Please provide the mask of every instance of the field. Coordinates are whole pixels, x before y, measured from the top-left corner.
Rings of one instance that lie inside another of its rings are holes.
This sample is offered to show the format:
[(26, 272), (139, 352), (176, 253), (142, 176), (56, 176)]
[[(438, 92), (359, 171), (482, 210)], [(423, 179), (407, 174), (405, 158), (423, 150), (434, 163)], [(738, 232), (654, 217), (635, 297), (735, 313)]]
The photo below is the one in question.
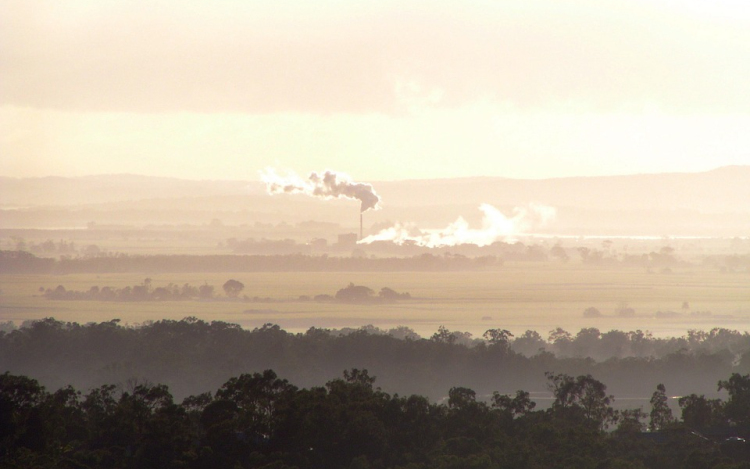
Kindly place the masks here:
[[(149, 320), (176, 319), (193, 316), (206, 320), (228, 321), (250, 328), (271, 322), (293, 331), (303, 331), (312, 326), (333, 328), (354, 327), (370, 324), (384, 328), (405, 324), (424, 336), (430, 336), (440, 325), (478, 335), (490, 328), (502, 327), (518, 335), (531, 328), (546, 337), (547, 332), (558, 326), (574, 333), (584, 327), (595, 327), (601, 330), (648, 330), (657, 336), (682, 335), (690, 328), (707, 330), (716, 327), (750, 330), (750, 275), (743, 273), (728, 274), (704, 269), (678, 269), (672, 274), (649, 273), (639, 268), (612, 269), (555, 263), (510, 264), (492, 272), (296, 273), (145, 274), (77, 275), (54, 276), (32, 275), (0, 275), (0, 321), (14, 321), (17, 325), (25, 320), (49, 317), (81, 323), (119, 318), (123, 323), (136, 324)], [(92, 286), (122, 287), (141, 283), (147, 277), (151, 277), (153, 287), (189, 283), (196, 286), (207, 283), (216, 287), (216, 300), (145, 302), (55, 301), (41, 297), (39, 287), (52, 288), (62, 284), (68, 290), (87, 290)], [(298, 300), (301, 295), (333, 294), (350, 282), (379, 290), (384, 287), (411, 294), (413, 299), (393, 303), (349, 304)], [(245, 284), (244, 296), (271, 299), (244, 301), (225, 298), (221, 287), (231, 277)], [(588, 306), (601, 310), (602, 317), (585, 318), (582, 313)], [(635, 316), (621, 317), (615, 311), (624, 306), (634, 309)], [(655, 317), (657, 311), (670, 313)]]

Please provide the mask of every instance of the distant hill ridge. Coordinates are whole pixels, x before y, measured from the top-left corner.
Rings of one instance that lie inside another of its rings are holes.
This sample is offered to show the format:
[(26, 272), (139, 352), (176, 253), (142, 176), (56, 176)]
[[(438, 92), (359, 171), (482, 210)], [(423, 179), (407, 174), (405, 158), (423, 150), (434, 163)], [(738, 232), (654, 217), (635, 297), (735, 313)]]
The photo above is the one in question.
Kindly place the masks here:
[(453, 203), (469, 203), (479, 201), (493, 202), (508, 205), (523, 205), (530, 202), (542, 203), (557, 206), (576, 206), (592, 209), (642, 210), (646, 209), (675, 210), (682, 209), (721, 213), (750, 210), (747, 203), (750, 198), (750, 166), (732, 166), (699, 173), (670, 173), (609, 176), (571, 177), (549, 179), (529, 180), (489, 177), (431, 180), (400, 181), (380, 183), (376, 186), (386, 202), (410, 200), (409, 205), (430, 205), (442, 196), (448, 196)]
[[(606, 209), (629, 210), (653, 209), (674, 210), (685, 209), (719, 213), (750, 211), (747, 202), (750, 198), (750, 166), (730, 166), (699, 173), (670, 173), (556, 178), (535, 180), (486, 177), (385, 181), (370, 181), (383, 199), (384, 207), (397, 206), (471, 205), (484, 202), (505, 206), (522, 205), (533, 202), (559, 206), (579, 206), (591, 209)], [(226, 196), (265, 196), (263, 185), (258, 181), (218, 180), (193, 180), (125, 174), (67, 177), (20, 178), (0, 177), (0, 206), (59, 206), (154, 199), (191, 198)]]

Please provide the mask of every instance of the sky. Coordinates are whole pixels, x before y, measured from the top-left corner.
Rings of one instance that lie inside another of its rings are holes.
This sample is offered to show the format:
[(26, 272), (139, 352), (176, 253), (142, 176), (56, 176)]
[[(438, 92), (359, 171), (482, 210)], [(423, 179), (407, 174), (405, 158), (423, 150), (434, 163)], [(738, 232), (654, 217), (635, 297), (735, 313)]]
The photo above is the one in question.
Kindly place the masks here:
[(741, 0), (478, 0), (442, 1), (274, 0), (57, 1), (0, 1), (0, 176), (29, 177), (128, 173), (195, 179), (260, 179), (260, 172), (269, 167), (301, 173), (331, 169), (344, 172), (361, 181), (486, 176), (537, 178), (709, 170), (724, 165), (750, 165), (750, 5)]

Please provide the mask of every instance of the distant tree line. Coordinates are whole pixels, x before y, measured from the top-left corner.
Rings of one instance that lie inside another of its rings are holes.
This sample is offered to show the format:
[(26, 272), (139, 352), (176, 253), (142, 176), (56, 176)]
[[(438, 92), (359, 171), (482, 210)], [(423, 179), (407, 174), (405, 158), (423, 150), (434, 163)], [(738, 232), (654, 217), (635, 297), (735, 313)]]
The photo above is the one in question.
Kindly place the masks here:
[[(714, 328), (708, 331), (689, 329), (685, 335), (677, 337), (654, 337), (650, 332), (641, 330), (629, 331), (612, 330), (603, 332), (596, 328), (584, 328), (573, 334), (559, 327), (549, 331), (546, 337), (533, 330), (528, 330), (516, 336), (506, 329), (489, 329), (480, 337), (474, 337), (470, 332), (452, 331), (440, 325), (437, 332), (430, 337), (431, 340), (472, 347), (490, 344), (502, 344), (515, 353), (530, 357), (537, 355), (543, 352), (550, 353), (559, 358), (586, 358), (601, 362), (613, 358), (663, 358), (674, 353), (696, 354), (700, 355), (723, 354), (735, 363), (746, 363), (750, 368), (750, 333), (724, 328)], [(329, 332), (334, 335), (357, 333), (388, 335), (399, 338), (422, 339), (419, 335), (406, 326), (386, 330), (370, 325), (357, 328), (334, 329)]]
[(397, 257), (385, 258), (319, 256), (298, 254), (282, 255), (139, 255), (115, 254), (92, 257), (83, 257), (41, 258), (25, 251), (0, 251), (0, 273), (13, 274), (29, 273), (42, 274), (158, 272), (240, 272), (295, 271), (311, 272), (318, 271), (424, 271), (469, 270), (495, 268), (503, 264), (503, 259), (492, 256), (472, 258), (460, 256), (438, 256), (430, 254), (401, 258)]
[(159, 301), (205, 299), (210, 299), (214, 297), (214, 286), (207, 284), (196, 286), (186, 283), (181, 286), (171, 283), (167, 285), (154, 288), (151, 284), (151, 279), (147, 278), (142, 284), (118, 288), (107, 286), (102, 287), (94, 286), (85, 291), (68, 290), (62, 284), (53, 289), (40, 287), (40, 291), (45, 298), (53, 300), (85, 300), (108, 301)]
[(541, 393), (546, 387), (542, 374), (547, 371), (572, 375), (592, 374), (607, 382), (617, 395), (642, 397), (650, 395), (657, 383), (662, 383), (676, 396), (698, 391), (711, 397), (717, 392), (712, 384), (732, 373), (750, 373), (750, 336), (732, 331), (691, 332), (687, 337), (667, 339), (652, 338), (642, 333), (619, 333), (630, 341), (627, 345), (639, 353), (621, 357), (612, 355), (598, 362), (585, 354), (584, 344), (590, 344), (591, 333), (583, 331), (567, 345), (569, 354), (576, 346), (578, 355), (555, 354), (561, 343), (541, 341), (542, 346), (529, 356), (519, 352), (530, 333), (514, 339), (508, 330), (500, 328), (489, 329), (480, 341), (442, 327), (429, 338), (421, 338), (406, 326), (383, 331), (371, 326), (359, 329), (335, 331), (313, 327), (303, 333), (291, 333), (271, 324), (251, 330), (220, 321), (208, 322), (189, 317), (180, 321), (166, 320), (125, 327), (118, 320), (81, 325), (48, 319), (31, 322), (18, 329), (0, 323), (0, 369), (32, 377), (51, 387), (70, 385), (84, 389), (138, 377), (166, 384), (179, 396), (201, 393), (215, 388), (230, 377), (242, 373), (272, 368), (304, 386), (318, 386), (335, 377), (343, 368), (364, 367), (377, 374), (384, 389), (402, 394), (421, 394), (435, 400), (441, 399), (445, 389), (461, 384), (476, 390), (481, 395), (497, 390), (509, 392), (519, 388)]
[[(153, 287), (151, 278), (147, 278), (140, 284), (121, 288), (92, 286), (86, 291), (69, 290), (60, 284), (55, 289), (40, 287), (39, 291), (45, 298), (53, 300), (83, 300), (106, 301), (166, 301), (189, 300), (206, 300), (215, 298), (215, 287), (206, 283), (197, 287), (186, 283), (181, 286), (171, 283), (165, 286)], [(321, 294), (311, 297), (302, 295), (297, 299), (301, 301), (339, 301), (353, 303), (391, 302), (393, 301), (411, 299), (409, 292), (400, 293), (388, 287), (383, 287), (377, 295), (371, 288), (351, 283), (346, 287), (338, 290), (335, 295)], [(244, 288), (244, 284), (234, 279), (228, 279), (222, 287), (227, 297), (237, 299)], [(242, 299), (246, 301), (280, 301), (269, 298), (249, 298), (246, 294)]]
[(412, 298), (408, 292), (400, 293), (388, 287), (383, 287), (376, 296), (374, 290), (366, 286), (351, 284), (337, 291), (334, 298), (339, 301), (352, 302), (365, 302), (386, 301), (407, 300)]
[[(67, 290), (62, 284), (53, 289), (40, 287), (40, 291), (45, 298), (56, 300), (87, 300), (110, 301), (156, 301), (177, 300), (210, 299), (214, 298), (215, 287), (206, 283), (197, 287), (186, 283), (181, 286), (171, 283), (165, 286), (153, 287), (151, 278), (147, 278), (140, 284), (121, 288), (92, 286), (86, 291)], [(227, 297), (236, 298), (244, 288), (244, 284), (231, 278), (222, 287)]]
[(33, 378), (9, 373), (0, 374), (0, 458), (6, 467), (53, 468), (149, 468), (382, 469), (465, 469), (525, 468), (618, 469), (671, 468), (741, 469), (750, 465), (750, 448), (744, 437), (750, 437), (750, 375), (733, 374), (717, 386), (728, 392), (728, 399), (709, 402), (694, 393), (680, 401), (682, 420), (676, 420), (664, 405), (665, 387), (659, 384), (653, 392), (648, 413), (639, 408), (616, 410), (606, 385), (591, 375), (544, 374), (552, 399), (550, 407), (538, 410), (529, 392), (519, 390), (514, 393), (493, 392), (488, 399), (481, 399), (473, 389), (457, 386), (447, 389), (447, 401), (435, 404), (423, 396), (390, 394), (375, 386), (376, 379), (365, 369), (352, 369), (318, 387), (299, 388), (270, 370), (231, 377), (214, 391), (188, 396), (178, 404), (166, 385), (134, 380), (119, 386), (107, 384), (82, 392), (69, 385), (50, 393)]
[(262, 254), (266, 255), (270, 254), (277, 255), (302, 254), (309, 254), (312, 250), (311, 245), (299, 244), (291, 239), (279, 239), (275, 240), (269, 239), (258, 239), (251, 238), (244, 240), (238, 240), (235, 238), (229, 238), (226, 242), (225, 247), (236, 254)]
[(39, 254), (46, 255), (68, 256), (77, 255), (88, 257), (92, 257), (101, 255), (105, 253), (98, 245), (89, 244), (80, 248), (74, 241), (62, 240), (56, 242), (50, 239), (38, 243), (30, 242), (26, 242), (23, 238), (12, 236), (11, 239), (15, 246), (16, 250), (21, 251), (28, 251)]
[[(556, 246), (547, 252), (539, 246), (532, 250), (525, 249), (519, 254), (512, 251), (496, 255), (482, 254), (480, 250), (473, 257), (439, 250), (432, 252), (408, 256), (379, 257), (353, 256), (340, 257), (336, 256), (303, 254), (251, 255), (134, 255), (119, 253), (101, 253), (94, 255), (63, 256), (59, 258), (44, 258), (25, 251), (0, 250), (0, 273), (27, 273), (50, 274), (90, 273), (163, 272), (201, 272), (318, 271), (423, 271), (482, 270), (499, 268), (507, 261), (544, 261), (551, 260), (568, 262), (572, 253), (587, 265), (638, 267), (669, 273), (672, 268), (688, 266), (687, 262), (677, 259), (671, 251), (634, 255), (607, 256), (604, 252), (587, 248), (567, 249)], [(708, 256), (701, 261), (703, 266), (727, 272), (750, 272), (750, 255), (729, 255), (725, 256)]]
[(750, 273), (750, 255), (741, 255), (735, 254), (733, 255), (711, 255), (703, 259), (703, 265), (715, 268), (717, 268), (723, 272), (741, 272)]
[(736, 363), (746, 363), (750, 365), (750, 333), (723, 328), (714, 328), (708, 331), (690, 329), (682, 337), (653, 337), (650, 332), (641, 330), (629, 331), (612, 330), (603, 332), (596, 328), (584, 328), (573, 334), (561, 328), (550, 330), (546, 338), (535, 331), (528, 330), (512, 340), (512, 349), (529, 357), (542, 350), (554, 353), (556, 357), (587, 358), (602, 361), (612, 358), (640, 358), (653, 357), (660, 358), (679, 353), (706, 355), (723, 354), (725, 360), (731, 360)]

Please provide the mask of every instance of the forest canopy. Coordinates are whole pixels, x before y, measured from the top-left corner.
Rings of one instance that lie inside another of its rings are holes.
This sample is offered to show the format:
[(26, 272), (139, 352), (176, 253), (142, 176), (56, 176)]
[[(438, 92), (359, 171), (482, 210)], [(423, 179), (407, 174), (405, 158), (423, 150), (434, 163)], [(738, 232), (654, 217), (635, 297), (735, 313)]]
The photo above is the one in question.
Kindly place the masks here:
[(189, 396), (177, 403), (166, 385), (134, 380), (119, 386), (106, 384), (84, 393), (69, 386), (50, 393), (33, 378), (7, 373), (0, 375), (0, 458), (12, 467), (60, 468), (164, 467), (201, 468), (391, 468), (395, 469), (460, 468), (685, 468), (743, 468), (750, 460), (750, 450), (744, 438), (750, 436), (746, 410), (750, 402), (750, 375), (734, 374), (717, 385), (730, 391), (728, 401), (712, 400), (693, 394), (680, 400), (682, 419), (677, 419), (661, 404), (665, 389), (660, 383), (652, 396), (650, 414), (639, 408), (616, 410), (606, 384), (589, 375), (545, 374), (552, 399), (550, 407), (538, 411), (528, 392), (519, 389), (515, 394), (493, 393), (489, 402), (480, 400), (474, 390), (459, 386), (450, 387), (447, 402), (434, 403), (418, 395), (401, 396), (384, 392), (366, 369), (353, 368), (320, 386), (300, 388), (270, 370), (231, 377), (214, 391)]
[(591, 328), (572, 334), (558, 328), (545, 337), (532, 330), (515, 337), (502, 328), (490, 328), (483, 339), (442, 327), (427, 339), (402, 326), (385, 331), (373, 326), (338, 330), (312, 328), (302, 333), (292, 333), (270, 323), (250, 331), (232, 323), (186, 318), (180, 321), (165, 320), (127, 327), (118, 320), (83, 325), (49, 319), (30, 322), (17, 329), (13, 323), (0, 323), (0, 369), (33, 377), (50, 388), (71, 385), (83, 389), (137, 378), (167, 384), (178, 397), (210, 391), (233, 375), (272, 368), (302, 386), (320, 386), (347, 368), (366, 368), (378, 376), (384, 390), (401, 394), (420, 394), (439, 401), (447, 389), (460, 383), (485, 395), (497, 390), (507, 392), (522, 389), (537, 391), (546, 389), (543, 373), (592, 374), (607, 382), (614, 394), (648, 397), (658, 383), (665, 384), (675, 396), (694, 392), (716, 395), (714, 383), (733, 373), (750, 373), (750, 335), (731, 330), (693, 331), (678, 338), (655, 338), (641, 331), (601, 331)]

